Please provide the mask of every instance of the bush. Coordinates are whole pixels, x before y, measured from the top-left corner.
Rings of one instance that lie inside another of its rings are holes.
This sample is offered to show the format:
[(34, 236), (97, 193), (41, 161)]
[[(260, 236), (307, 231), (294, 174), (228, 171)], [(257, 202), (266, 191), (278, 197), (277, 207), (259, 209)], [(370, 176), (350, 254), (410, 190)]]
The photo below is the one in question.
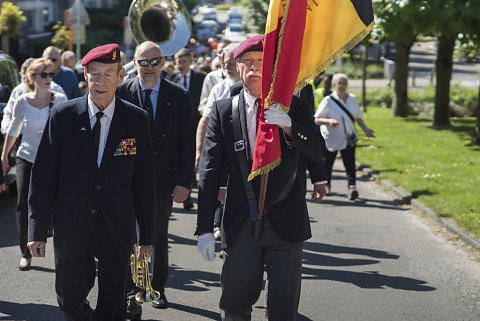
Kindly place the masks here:
[[(336, 62), (328, 67), (325, 71), (325, 73), (329, 73), (333, 74), (338, 73), (342, 73), (347, 75), (349, 79), (358, 79), (362, 78), (362, 67), (361, 62), (358, 61), (344, 60), (341, 68), (337, 68)], [(367, 64), (367, 78), (372, 79), (376, 79), (383, 78), (383, 65), (373, 64)]]
[[(392, 104), (393, 93), (393, 89), (390, 87), (383, 88), (367, 88), (367, 101), (368, 105), (373, 106), (378, 106), (384, 108), (390, 108)], [(355, 91), (351, 91), (352, 94), (356, 95), (359, 100), (361, 96), (361, 92)]]
[[(463, 117), (475, 115), (475, 111), (477, 107), (478, 99), (478, 89), (473, 89), (458, 85), (453, 85), (450, 89), (450, 102), (451, 116)], [(430, 86), (421, 91), (409, 91), (409, 101), (411, 114), (415, 115), (419, 115), (427, 117), (433, 117), (434, 113), (435, 90), (435, 86)]]

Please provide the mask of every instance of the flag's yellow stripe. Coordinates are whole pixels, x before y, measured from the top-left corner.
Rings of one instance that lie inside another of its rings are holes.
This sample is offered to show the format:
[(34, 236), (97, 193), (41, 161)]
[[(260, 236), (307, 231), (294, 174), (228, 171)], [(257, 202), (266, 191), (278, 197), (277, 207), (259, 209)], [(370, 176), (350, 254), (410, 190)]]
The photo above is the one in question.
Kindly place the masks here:
[(270, 1), (268, 14), (265, 33), (266, 34), (276, 30), (276, 29), (280, 27), (279, 25), (278, 27), (278, 19), (283, 16), (283, 10), (282, 1), (280, 0), (273, 0), (271, 1)]

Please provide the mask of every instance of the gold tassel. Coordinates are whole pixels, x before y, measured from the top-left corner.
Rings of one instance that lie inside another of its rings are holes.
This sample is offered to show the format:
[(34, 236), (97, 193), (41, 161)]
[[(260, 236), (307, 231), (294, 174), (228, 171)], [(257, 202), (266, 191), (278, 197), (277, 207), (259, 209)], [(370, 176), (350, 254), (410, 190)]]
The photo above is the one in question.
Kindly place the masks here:
[(257, 176), (260, 175), (266, 174), (275, 168), (279, 166), (281, 162), (281, 158), (278, 158), (278, 159), (271, 163), (252, 172), (250, 174), (248, 177), (248, 181), (250, 181)]

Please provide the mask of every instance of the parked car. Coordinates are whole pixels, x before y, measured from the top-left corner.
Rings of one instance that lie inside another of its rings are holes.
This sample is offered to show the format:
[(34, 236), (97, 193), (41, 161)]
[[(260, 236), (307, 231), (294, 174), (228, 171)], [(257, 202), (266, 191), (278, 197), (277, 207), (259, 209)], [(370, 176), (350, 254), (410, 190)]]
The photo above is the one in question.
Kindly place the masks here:
[(246, 36), (242, 25), (237, 23), (232, 23), (227, 26), (225, 30), (224, 37), (224, 38), (229, 40), (233, 42), (241, 42), (246, 39)]

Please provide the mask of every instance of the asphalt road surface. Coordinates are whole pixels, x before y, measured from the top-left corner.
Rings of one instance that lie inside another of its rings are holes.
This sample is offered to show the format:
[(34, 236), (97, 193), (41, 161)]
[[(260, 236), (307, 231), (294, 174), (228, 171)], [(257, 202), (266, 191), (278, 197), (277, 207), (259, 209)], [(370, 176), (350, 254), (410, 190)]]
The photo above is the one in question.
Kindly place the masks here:
[[(480, 266), (478, 254), (467, 249), (456, 239), (428, 220), (397, 204), (374, 183), (361, 178), (358, 184), (361, 199), (355, 202), (347, 200), (345, 174), (337, 165), (333, 187), (333, 195), (327, 197), (322, 204), (308, 203), (311, 219), (313, 237), (305, 243), (302, 291), (298, 320), (333, 321), (383, 321), (388, 320), (399, 321), (418, 320), (427, 321), (480, 320)], [(176, 207), (170, 223), (170, 258), (171, 268), (166, 293), (171, 305), (167, 310), (156, 310), (149, 304), (144, 304), (143, 320), (193, 321), (220, 320), (218, 305), (221, 290), (219, 282), (221, 261), (218, 257), (212, 262), (203, 261), (196, 249), (196, 241), (193, 235), (196, 217), (195, 212), (185, 211)], [(14, 216), (15, 198), (0, 199), (0, 320), (64, 320), (57, 306), (54, 288), (54, 272), (52, 242), (49, 238), (47, 258), (33, 260), (31, 271), (20, 272), (17, 267), (19, 257)], [(264, 320), (263, 295), (255, 306), (252, 321)], [(90, 302), (95, 306), (96, 286), (89, 297)]]

